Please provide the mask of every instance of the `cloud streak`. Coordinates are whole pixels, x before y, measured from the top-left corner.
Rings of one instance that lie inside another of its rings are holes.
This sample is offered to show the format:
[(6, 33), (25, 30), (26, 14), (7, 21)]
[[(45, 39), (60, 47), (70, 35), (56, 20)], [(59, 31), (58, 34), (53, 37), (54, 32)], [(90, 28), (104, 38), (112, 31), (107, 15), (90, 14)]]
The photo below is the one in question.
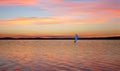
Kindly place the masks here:
[[(53, 13), (54, 13), (54, 15), (50, 17), (46, 18), (40, 17), (36, 17), (32, 18), (28, 17), (24, 18), (19, 18), (19, 17), (16, 19), (4, 20), (0, 20), (0, 23), (8, 25), (9, 24), (31, 24), (35, 23), (36, 25), (36, 23), (43, 24), (78, 24), (85, 23), (83, 24), (96, 23), (105, 23), (117, 17), (118, 19), (120, 15), (120, 1), (118, 0), (88, 0), (81, 1), (81, 0), (80, 1), (70, 0), (0, 0), (0, 5), (16, 5), (14, 6), (21, 5), (26, 5), (33, 6), (38, 8), (42, 8), (44, 10), (49, 11)], [(78, 18), (78, 15), (82, 15), (84, 16), (79, 16)]]
[(1, 25), (9, 25), (22, 24), (38, 24), (36, 23), (41, 24), (52, 24), (57, 23), (57, 20), (54, 18), (40, 17), (39, 18), (35, 17), (25, 17), (23, 18), (17, 18), (6, 20), (0, 20)]
[(96, 17), (91, 18), (89, 17), (84, 19), (80, 19), (72, 17), (66, 16), (62, 17), (64, 16), (60, 17), (62, 16), (55, 16), (53, 17), (30, 17), (16, 18), (11, 19), (7, 20), (0, 20), (0, 25), (11, 25), (24, 24), (22, 25), (27, 24), (85, 24), (94, 23), (92, 22), (96, 23), (100, 23), (107, 22), (107, 19), (105, 18), (96, 18), (98, 17), (94, 18)]
[(0, 0), (0, 5), (29, 5), (36, 4), (37, 0)]
[(46, 0), (48, 1), (44, 0), (0, 0), (0, 5), (30, 5), (42, 8), (46, 10), (53, 10), (54, 13), (55, 11), (58, 12), (61, 10), (64, 12), (65, 11), (70, 12), (70, 11), (72, 12), (79, 11), (78, 15), (80, 12), (87, 12), (85, 13), (89, 12), (91, 13), (99, 11), (100, 12), (105, 12), (103, 11), (111, 12), (115, 12), (113, 13), (120, 12), (120, 3), (119, 5), (120, 1), (118, 0), (113, 0), (115, 1), (111, 0), (94, 0), (96, 1), (91, 0), (79, 1), (75, 2), (77, 1), (65, 0)]

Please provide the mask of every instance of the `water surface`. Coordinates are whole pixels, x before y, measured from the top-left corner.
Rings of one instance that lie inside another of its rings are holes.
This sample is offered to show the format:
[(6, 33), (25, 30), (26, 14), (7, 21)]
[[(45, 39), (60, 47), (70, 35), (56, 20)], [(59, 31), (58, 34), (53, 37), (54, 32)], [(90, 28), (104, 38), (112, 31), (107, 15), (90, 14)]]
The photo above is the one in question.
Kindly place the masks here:
[(120, 40), (79, 40), (75, 45), (73, 41), (74, 40), (0, 40), (0, 71), (120, 71)]

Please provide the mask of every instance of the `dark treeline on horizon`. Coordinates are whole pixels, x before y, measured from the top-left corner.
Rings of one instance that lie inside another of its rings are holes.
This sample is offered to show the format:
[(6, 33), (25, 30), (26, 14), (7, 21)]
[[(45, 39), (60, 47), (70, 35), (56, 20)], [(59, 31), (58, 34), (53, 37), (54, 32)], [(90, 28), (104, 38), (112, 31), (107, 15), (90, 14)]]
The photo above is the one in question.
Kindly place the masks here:
[[(39, 37), (31, 38), (18, 38), (6, 37), (2, 37), (4, 38), (0, 38), (0, 40), (74, 40), (74, 38), (43, 38)], [(111, 39), (109, 40), (113, 39), (118, 40), (116, 39), (120, 40), (120, 36), (115, 36), (113, 37), (92, 37), (86, 38), (88, 37), (80, 38), (78, 39), (81, 40), (90, 40), (88, 39), (93, 40), (95, 39), (96, 40), (102, 40), (107, 39), (105, 40), (109, 39), (107, 40)]]

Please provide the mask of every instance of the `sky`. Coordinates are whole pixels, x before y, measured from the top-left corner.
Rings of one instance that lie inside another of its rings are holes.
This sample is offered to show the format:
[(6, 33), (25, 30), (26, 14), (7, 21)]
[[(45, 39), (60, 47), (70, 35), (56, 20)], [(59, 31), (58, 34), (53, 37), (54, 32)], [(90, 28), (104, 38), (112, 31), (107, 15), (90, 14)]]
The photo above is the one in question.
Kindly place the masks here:
[(120, 0), (0, 0), (0, 37), (16, 37), (14, 38), (21, 37), (74, 37), (75, 34), (78, 34), (80, 38), (81, 37), (101, 37), (116, 36), (120, 36)]

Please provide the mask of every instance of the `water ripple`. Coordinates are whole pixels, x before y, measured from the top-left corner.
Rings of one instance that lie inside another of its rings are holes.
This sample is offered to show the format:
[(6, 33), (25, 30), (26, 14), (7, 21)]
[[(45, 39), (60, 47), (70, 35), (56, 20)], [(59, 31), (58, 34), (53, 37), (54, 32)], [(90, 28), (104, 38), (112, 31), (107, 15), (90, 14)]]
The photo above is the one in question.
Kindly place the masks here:
[(20, 40), (14, 41), (6, 40), (4, 41), (0, 41), (1, 44), (0, 49), (0, 71), (119, 71), (120, 69), (120, 48), (118, 48), (120, 43), (120, 41), (99, 41), (93, 40), (95, 41), (77, 41), (79, 42), (75, 45), (74, 46), (73, 41), (61, 41), (53, 41), (45, 40), (47, 41), (41, 40), (34, 41), (32, 40), (26, 41), (28, 40)]

